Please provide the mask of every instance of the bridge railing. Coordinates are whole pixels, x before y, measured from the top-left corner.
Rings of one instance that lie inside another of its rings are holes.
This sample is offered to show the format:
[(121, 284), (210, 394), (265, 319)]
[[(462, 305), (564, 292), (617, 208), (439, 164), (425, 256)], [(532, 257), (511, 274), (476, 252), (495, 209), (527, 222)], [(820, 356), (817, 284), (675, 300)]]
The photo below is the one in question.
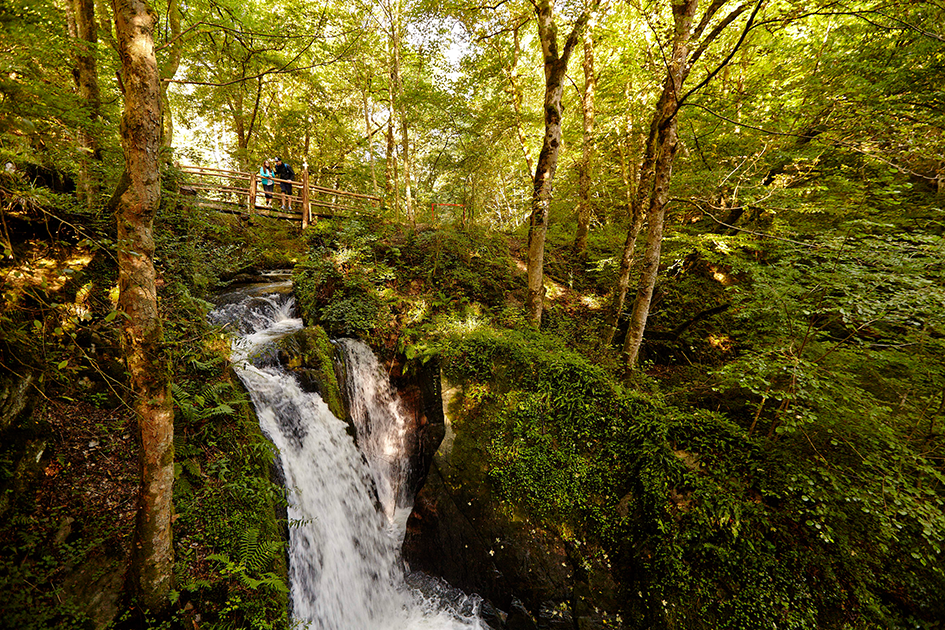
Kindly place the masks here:
[[(181, 166), (180, 170), (186, 175), (187, 181), (181, 187), (181, 191), (196, 196), (200, 206), (225, 212), (271, 216), (300, 221), (303, 229), (313, 220), (319, 217), (347, 214), (373, 213), (380, 209), (382, 202), (381, 197), (318, 186), (310, 184), (307, 167), (303, 167), (300, 181), (290, 181), (273, 177), (274, 189), (269, 199), (261, 183), (258, 172), (251, 173), (210, 167)], [(292, 183), (292, 194), (282, 194), (280, 183)]]

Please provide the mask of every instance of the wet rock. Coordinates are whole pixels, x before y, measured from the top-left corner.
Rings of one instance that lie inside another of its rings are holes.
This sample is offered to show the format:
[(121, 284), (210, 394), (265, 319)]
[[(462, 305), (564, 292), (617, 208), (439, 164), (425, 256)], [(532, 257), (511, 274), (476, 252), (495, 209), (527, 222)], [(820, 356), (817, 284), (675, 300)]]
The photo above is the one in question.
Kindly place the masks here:
[(502, 630), (506, 627), (505, 623), (507, 618), (507, 615), (493, 606), (489, 601), (483, 601), (480, 607), (479, 616), (482, 621), (489, 630)]
[(91, 619), (95, 630), (109, 627), (115, 619), (119, 611), (119, 606), (125, 577), (131, 561), (126, 557), (114, 558), (106, 554), (92, 554), (86, 562), (65, 576), (62, 587), (67, 598), (72, 600)]
[(538, 626), (525, 607), (519, 600), (513, 600), (506, 625), (507, 630), (538, 630)]
[(28, 412), (32, 405), (35, 398), (35, 391), (32, 386), (34, 379), (32, 374), (27, 374), (23, 376), (13, 375), (5, 375), (0, 378), (0, 434), (12, 426), (15, 420), (23, 414)]

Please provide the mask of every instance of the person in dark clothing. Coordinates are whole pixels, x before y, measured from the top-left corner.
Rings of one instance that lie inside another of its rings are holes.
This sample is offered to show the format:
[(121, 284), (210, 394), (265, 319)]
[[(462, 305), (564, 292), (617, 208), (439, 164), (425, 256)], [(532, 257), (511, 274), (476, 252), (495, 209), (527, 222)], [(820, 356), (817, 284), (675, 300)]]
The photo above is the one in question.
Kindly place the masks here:
[(292, 181), (294, 178), (294, 171), (290, 165), (284, 162), (279, 157), (275, 157), (275, 167), (274, 171), (276, 178), (286, 181), (280, 181), (280, 188), (282, 195), (282, 209), (289, 209), (291, 205), (290, 198), (293, 191), (293, 186)]

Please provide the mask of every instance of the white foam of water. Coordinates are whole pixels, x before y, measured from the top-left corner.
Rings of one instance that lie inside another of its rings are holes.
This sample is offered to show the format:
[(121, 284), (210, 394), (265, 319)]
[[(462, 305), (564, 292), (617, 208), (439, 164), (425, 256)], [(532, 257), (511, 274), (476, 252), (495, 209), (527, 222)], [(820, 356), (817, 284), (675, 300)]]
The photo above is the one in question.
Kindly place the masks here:
[[(406, 485), (409, 461), (405, 457), (407, 422), (401, 403), (391, 388), (387, 377), (370, 348), (362, 342), (350, 338), (337, 341), (345, 358), (350, 415), (357, 432), (359, 449), (365, 454), (375, 480), (380, 503), (389, 523), (394, 527), (399, 526), (397, 515), (398, 510), (407, 509), (407, 516), (412, 505), (412, 497), (407, 496)], [(404, 527), (407, 517), (401, 516)]]
[[(303, 391), (295, 379), (277, 366), (256, 367), (251, 361), (281, 337), (300, 329), (303, 323), (292, 315), (291, 300), (247, 298), (245, 314), (231, 304), (210, 317), (218, 323), (239, 316), (244, 336), (233, 340), (233, 358), (236, 369), (251, 395), (262, 428), (278, 448), (289, 497), (288, 515), (294, 526), (290, 528), (289, 573), (293, 615), (303, 626), (318, 630), (453, 630), (482, 628), (475, 613), (479, 603), (475, 598), (424, 596), (405, 584), (398, 549), (410, 500), (398, 496), (402, 483), (397, 479), (376, 479), (390, 473), (403, 476), (394, 452), (403, 436), (385, 436), (386, 429), (365, 426), (366, 441), (380, 449), (382, 463), (370, 466), (347, 432), (345, 424), (333, 415), (319, 395)], [(366, 419), (380, 415), (379, 408), (396, 409), (398, 405), (382, 392), (377, 369), (361, 369), (375, 359), (362, 356), (365, 347), (356, 349), (358, 367), (349, 366), (349, 380), (366, 374), (367, 385), (355, 387), (372, 399), (368, 403), (355, 402), (352, 407), (364, 407)], [(375, 498), (383, 494), (391, 501), (390, 519), (375, 508)], [(402, 420), (385, 421), (397, 432)]]

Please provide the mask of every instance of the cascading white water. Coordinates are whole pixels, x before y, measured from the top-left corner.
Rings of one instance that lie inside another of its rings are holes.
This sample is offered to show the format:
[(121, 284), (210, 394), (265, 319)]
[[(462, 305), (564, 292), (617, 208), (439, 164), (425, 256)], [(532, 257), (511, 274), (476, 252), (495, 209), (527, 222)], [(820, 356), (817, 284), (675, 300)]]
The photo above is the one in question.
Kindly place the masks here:
[(337, 342), (342, 349), (348, 378), (346, 384), (350, 403), (349, 413), (357, 433), (359, 448), (366, 458), (375, 481), (380, 504), (396, 540), (402, 542), (406, 521), (412, 506), (412, 497), (408, 496), (406, 485), (409, 461), (404, 457), (407, 423), (399, 400), (391, 388), (388, 380), (371, 349), (365, 343), (351, 339), (344, 339)]
[[(396, 398), (392, 396), (369, 348), (351, 340), (340, 342), (347, 356), (349, 392), (357, 397), (352, 402), (360, 440), (368, 453), (359, 452), (342, 421), (335, 417), (317, 394), (303, 391), (294, 377), (279, 366), (274, 342), (302, 328), (302, 321), (293, 315), (294, 300), (287, 295), (247, 296), (218, 307), (211, 315), (211, 322), (227, 325), (241, 335), (233, 339), (234, 366), (250, 394), (263, 430), (278, 448), (289, 494), (288, 514), (290, 522), (289, 576), (294, 619), (315, 630), (402, 630), (479, 628), (478, 601), (445, 588), (424, 588), (426, 595), (406, 586), (398, 551), (402, 529), (393, 525), (397, 511), (409, 510), (410, 497), (402, 497), (404, 464), (397, 456), (403, 443), (404, 424)], [(375, 506), (375, 495), (385, 508), (379, 512)]]

